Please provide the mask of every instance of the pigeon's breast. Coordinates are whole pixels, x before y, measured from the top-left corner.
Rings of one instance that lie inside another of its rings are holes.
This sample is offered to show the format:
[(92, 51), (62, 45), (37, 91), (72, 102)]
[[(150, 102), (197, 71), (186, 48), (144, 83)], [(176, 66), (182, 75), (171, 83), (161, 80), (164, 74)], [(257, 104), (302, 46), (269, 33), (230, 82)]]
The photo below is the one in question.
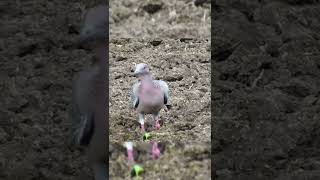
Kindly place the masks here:
[(141, 92), (139, 96), (139, 103), (138, 110), (140, 110), (147, 114), (157, 112), (163, 107), (164, 103), (164, 96), (160, 89), (152, 88), (145, 88), (147, 89), (143, 89), (139, 92)]

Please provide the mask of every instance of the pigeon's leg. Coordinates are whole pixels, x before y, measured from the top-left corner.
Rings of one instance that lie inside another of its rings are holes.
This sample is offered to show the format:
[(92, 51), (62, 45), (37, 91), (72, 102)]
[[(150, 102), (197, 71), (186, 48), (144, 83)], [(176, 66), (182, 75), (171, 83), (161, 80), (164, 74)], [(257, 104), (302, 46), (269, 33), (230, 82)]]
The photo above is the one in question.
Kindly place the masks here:
[(152, 157), (154, 160), (159, 158), (160, 154), (160, 149), (158, 148), (158, 144), (156, 142), (152, 142)]
[(144, 121), (144, 114), (143, 113), (139, 113), (139, 121), (142, 132), (145, 132)]
[(134, 161), (133, 154), (133, 150), (132, 149), (128, 149), (127, 151), (128, 161)]
[(155, 128), (158, 129), (160, 128), (160, 125), (159, 120), (160, 122), (159, 112), (158, 112), (154, 114), (153, 113), (153, 117), (155, 122)]

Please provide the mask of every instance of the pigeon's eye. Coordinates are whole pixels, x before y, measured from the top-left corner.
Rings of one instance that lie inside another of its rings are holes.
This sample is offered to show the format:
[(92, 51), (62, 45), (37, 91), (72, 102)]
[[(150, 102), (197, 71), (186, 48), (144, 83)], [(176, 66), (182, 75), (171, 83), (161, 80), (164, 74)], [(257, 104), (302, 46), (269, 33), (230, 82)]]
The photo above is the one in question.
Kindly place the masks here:
[(144, 66), (143, 69), (146, 69), (146, 66)]

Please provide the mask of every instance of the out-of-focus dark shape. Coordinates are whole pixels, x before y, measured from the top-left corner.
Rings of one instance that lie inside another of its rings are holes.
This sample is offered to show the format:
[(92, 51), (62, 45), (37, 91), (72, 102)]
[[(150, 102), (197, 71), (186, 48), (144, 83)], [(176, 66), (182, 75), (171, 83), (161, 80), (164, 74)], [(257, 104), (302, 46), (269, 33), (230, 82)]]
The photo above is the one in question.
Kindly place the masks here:
[(107, 118), (106, 114), (107, 96), (107, 79), (106, 75), (108, 58), (107, 53), (108, 25), (107, 27), (108, 19), (108, 10), (107, 6), (100, 5), (89, 9), (86, 14), (83, 27), (80, 34), (79, 42), (81, 45), (89, 42), (94, 42), (94, 46), (90, 46), (95, 50), (95, 56), (93, 65), (78, 74), (74, 81), (73, 90), (73, 99), (72, 103), (73, 109), (72, 113), (74, 133), (74, 142), (79, 145), (86, 146), (87, 150), (88, 160), (94, 171), (95, 180), (105, 180), (108, 178), (106, 161), (107, 159)]
[(83, 27), (80, 32), (80, 43), (92, 42), (93, 41), (106, 42), (106, 40), (108, 36), (108, 7), (104, 5), (100, 5), (90, 9), (86, 12)]
[(208, 3), (209, 5), (210, 1), (211, 0), (195, 0), (194, 2), (195, 6), (201, 6), (206, 3)]

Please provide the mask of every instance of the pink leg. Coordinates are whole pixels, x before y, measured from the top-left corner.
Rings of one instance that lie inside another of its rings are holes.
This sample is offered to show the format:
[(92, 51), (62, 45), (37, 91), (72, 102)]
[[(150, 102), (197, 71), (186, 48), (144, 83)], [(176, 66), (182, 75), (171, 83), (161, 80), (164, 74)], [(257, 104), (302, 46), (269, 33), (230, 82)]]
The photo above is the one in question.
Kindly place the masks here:
[(129, 161), (134, 161), (133, 154), (133, 150), (127, 150), (128, 160)]
[(145, 132), (145, 129), (144, 124), (140, 124), (141, 131), (144, 132)]
[(144, 121), (144, 114), (139, 113), (141, 114), (139, 114), (139, 119), (140, 127), (142, 132), (145, 132)]
[(155, 123), (155, 128), (158, 129), (160, 128), (160, 122), (159, 124), (160, 119), (158, 118), (156, 118)]
[(159, 158), (160, 154), (160, 149), (159, 151), (158, 144), (155, 142), (153, 142), (152, 147), (152, 157), (154, 160)]

